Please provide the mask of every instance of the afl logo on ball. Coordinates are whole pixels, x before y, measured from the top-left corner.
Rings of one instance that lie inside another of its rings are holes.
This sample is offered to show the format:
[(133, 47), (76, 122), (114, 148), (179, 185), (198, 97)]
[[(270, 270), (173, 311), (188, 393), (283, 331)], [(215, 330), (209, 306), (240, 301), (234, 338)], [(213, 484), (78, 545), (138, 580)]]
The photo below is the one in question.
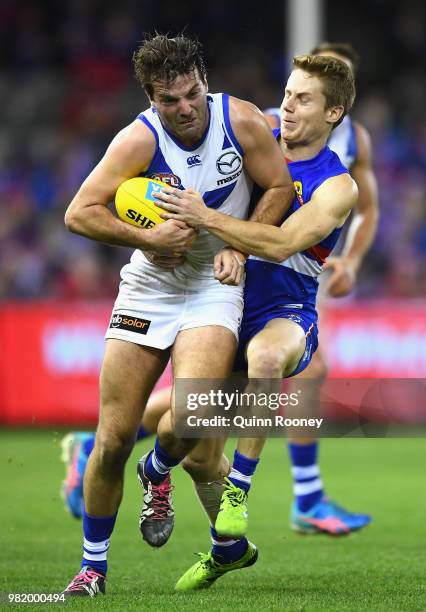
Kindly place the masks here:
[(146, 335), (148, 331), (151, 321), (131, 316), (116, 314), (115, 313), (112, 317), (109, 328), (122, 329), (135, 332)]
[(240, 156), (234, 151), (229, 151), (224, 153), (217, 159), (216, 164), (217, 169), (221, 175), (228, 175), (232, 174), (236, 172), (240, 169), (242, 161)]
[(161, 181), (172, 187), (177, 188), (181, 188), (181, 179), (177, 176), (171, 173), (163, 173), (160, 172), (151, 174), (146, 178), (149, 178)]

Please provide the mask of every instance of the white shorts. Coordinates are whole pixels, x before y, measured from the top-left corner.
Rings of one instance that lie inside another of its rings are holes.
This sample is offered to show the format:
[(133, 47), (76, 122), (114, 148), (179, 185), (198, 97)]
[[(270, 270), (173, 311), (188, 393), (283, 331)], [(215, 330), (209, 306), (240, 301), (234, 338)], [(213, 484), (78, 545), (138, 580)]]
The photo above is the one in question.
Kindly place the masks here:
[(119, 292), (113, 308), (112, 315), (105, 338), (114, 338), (161, 349), (165, 349), (173, 345), (177, 335), (182, 330), (213, 325), (221, 326), (230, 330), (237, 338), (243, 310), (243, 286), (235, 287), (220, 284), (213, 276), (213, 266), (209, 264), (197, 268), (187, 262), (174, 270), (166, 270), (150, 263), (139, 250), (134, 252), (130, 263), (122, 268)]

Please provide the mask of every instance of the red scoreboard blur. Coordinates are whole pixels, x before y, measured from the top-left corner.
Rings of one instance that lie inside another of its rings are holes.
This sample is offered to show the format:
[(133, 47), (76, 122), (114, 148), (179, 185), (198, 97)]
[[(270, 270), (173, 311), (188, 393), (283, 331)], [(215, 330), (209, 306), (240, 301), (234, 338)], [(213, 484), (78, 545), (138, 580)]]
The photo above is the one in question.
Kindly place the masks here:
[[(109, 320), (111, 305), (103, 303), (49, 303), (5, 303), (0, 308), (0, 424), (30, 425), (69, 424), (93, 425), (97, 419), (99, 397), (98, 390), (98, 376), (104, 349), (104, 333)], [(426, 378), (426, 302), (385, 303), (371, 302), (331, 303), (320, 323), (320, 344), (327, 356), (330, 378)], [(159, 382), (159, 387), (170, 383), (169, 368)], [(138, 376), (129, 363), (129, 376)]]

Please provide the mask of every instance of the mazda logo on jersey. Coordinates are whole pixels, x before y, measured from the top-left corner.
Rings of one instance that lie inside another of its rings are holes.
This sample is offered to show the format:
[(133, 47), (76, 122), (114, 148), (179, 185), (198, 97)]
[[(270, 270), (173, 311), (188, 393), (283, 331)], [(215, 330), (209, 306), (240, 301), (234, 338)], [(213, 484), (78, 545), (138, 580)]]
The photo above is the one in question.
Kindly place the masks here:
[(234, 151), (229, 151), (224, 153), (217, 159), (216, 164), (217, 169), (220, 174), (225, 175), (229, 175), (234, 173), (238, 171), (242, 165), (242, 161), (240, 156)]
[(199, 155), (195, 155), (187, 158), (187, 164), (189, 168), (193, 167), (197, 165), (201, 165), (202, 163), (202, 161)]

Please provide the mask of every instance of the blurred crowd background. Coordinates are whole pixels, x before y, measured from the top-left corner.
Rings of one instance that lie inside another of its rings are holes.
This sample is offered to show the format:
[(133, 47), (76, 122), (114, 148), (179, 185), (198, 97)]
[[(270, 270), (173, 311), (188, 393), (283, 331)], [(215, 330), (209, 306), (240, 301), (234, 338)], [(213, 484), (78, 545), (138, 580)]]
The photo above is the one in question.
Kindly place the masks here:
[[(176, 32), (187, 26), (187, 33), (197, 35), (205, 48), (211, 91), (224, 91), (252, 101), (262, 108), (279, 105), (286, 76), (284, 2), (265, 0), (261, 3), (242, 1), (210, 3), (168, 0), (111, 1), (107, 0), (53, 0), (27, 1), (1, 0), (0, 13), (0, 299), (60, 298), (69, 299), (114, 297), (118, 281), (118, 270), (128, 257), (127, 250), (100, 245), (66, 232), (63, 223), (63, 213), (79, 186), (102, 155), (113, 135), (149, 105), (133, 75), (131, 57), (145, 31)], [(338, 0), (326, 0), (327, 39), (352, 42), (362, 57), (357, 77), (358, 96), (353, 115), (369, 129), (373, 140), (375, 170), (379, 181), (381, 217), (378, 236), (362, 270), (356, 297), (417, 297), (425, 294), (426, 284), (426, 5), (423, 0), (361, 0), (343, 3)]]

